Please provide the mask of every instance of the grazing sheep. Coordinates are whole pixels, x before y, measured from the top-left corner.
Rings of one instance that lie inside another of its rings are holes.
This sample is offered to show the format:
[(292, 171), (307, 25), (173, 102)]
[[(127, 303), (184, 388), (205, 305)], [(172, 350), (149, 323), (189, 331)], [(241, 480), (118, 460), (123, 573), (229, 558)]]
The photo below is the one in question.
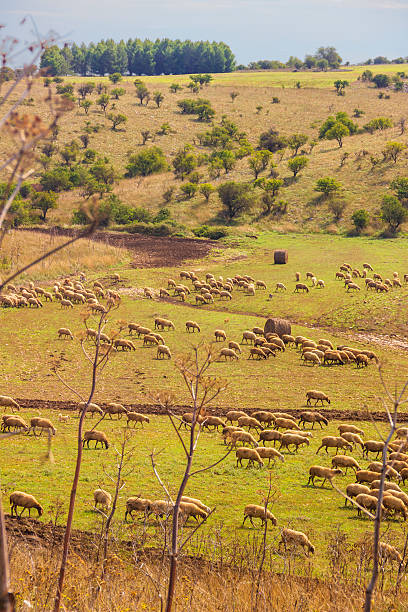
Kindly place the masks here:
[(128, 514), (133, 520), (133, 512), (141, 512), (144, 514), (145, 520), (150, 512), (153, 502), (148, 499), (144, 499), (140, 497), (129, 497), (126, 503), (125, 520), (126, 523)]
[(366, 482), (371, 484), (373, 482), (377, 480), (378, 480), (378, 472), (375, 472), (367, 470), (358, 470), (356, 473), (356, 481), (357, 483), (361, 483)]
[(407, 510), (405, 505), (402, 500), (397, 498), (392, 495), (384, 495), (382, 503), (386, 510), (388, 515), (392, 513), (396, 516), (397, 514), (401, 514), (405, 522), (407, 518)]
[(389, 490), (391, 494), (395, 497), (396, 497), (402, 501), (408, 509), (408, 496), (405, 492), (401, 491), (393, 490), (394, 489), (390, 490)]
[(160, 288), (159, 295), (162, 298), (166, 297), (170, 297), (170, 293), (165, 289), (164, 288)]
[(395, 561), (401, 564), (403, 560), (402, 557), (396, 548), (386, 543), (380, 542), (379, 545), (379, 555), (383, 565), (389, 560), (391, 561)]
[(325, 352), (323, 363), (332, 364), (330, 365), (337, 364), (344, 365), (345, 361), (342, 357), (339, 351), (333, 351), (329, 350)]
[(294, 444), (295, 450), (297, 454), (299, 446), (305, 444), (309, 446), (310, 443), (308, 438), (300, 434), (293, 433), (289, 433), (285, 432), (281, 437), (279, 451), (284, 447), (286, 447), (290, 453), (289, 447)]
[(294, 420), (290, 418), (280, 417), (276, 417), (276, 414), (275, 416), (275, 428), (278, 429), (282, 428), (285, 429), (291, 429), (299, 431), (301, 430)]
[(282, 283), (278, 282), (276, 285), (275, 292), (281, 291), (285, 291), (287, 290), (286, 286)]
[(194, 334), (195, 330), (197, 330), (200, 334), (201, 330), (201, 329), (199, 325), (194, 321), (187, 321), (185, 324), (187, 333), (188, 331), (189, 333), (191, 329)]
[[(140, 327), (142, 327), (138, 324), (134, 323), (129, 323), (128, 325), (129, 335), (132, 335), (132, 332), (135, 331), (137, 332)], [(151, 331), (150, 328), (148, 333), (152, 332)]]
[(128, 414), (128, 410), (121, 404), (112, 402), (112, 403), (107, 404), (104, 408), (104, 410), (105, 414), (109, 414), (109, 415), (112, 420), (112, 415), (118, 415), (118, 419), (120, 419), (121, 418), (123, 414)]
[(273, 441), (274, 447), (276, 442), (277, 441), (281, 441), (283, 434), (280, 432), (276, 430), (264, 430), (260, 432), (260, 437), (259, 441), (261, 442), (262, 440), (264, 447), (266, 441)]
[(232, 423), (234, 421), (238, 421), (238, 418), (242, 416), (247, 416), (247, 414), (245, 412), (241, 411), (236, 411), (232, 410), (232, 411), (227, 412), (226, 417), (226, 422), (228, 422), (228, 421)]
[(267, 355), (262, 349), (257, 347), (252, 347), (254, 348), (250, 348), (249, 356), (248, 359), (255, 359), (256, 356), (258, 360), (263, 359), (267, 360)]
[(208, 513), (201, 508), (196, 505), (197, 504), (181, 501), (179, 507), (179, 511), (181, 519), (186, 523), (190, 517), (194, 518), (198, 522), (198, 518), (207, 519)]
[[(29, 513), (29, 518), (31, 513), (31, 509), (36, 509), (40, 517), (43, 513), (43, 509), (34, 496), (25, 493), (20, 491), (14, 491), (14, 492), (10, 494), (11, 517), (15, 513), (16, 517), (20, 516), (21, 517), (25, 509), (28, 509)], [(18, 514), (17, 507), (23, 507), (19, 516)]]
[(252, 344), (255, 342), (256, 338), (256, 334), (250, 331), (245, 331), (244, 330), (242, 339), (241, 344), (248, 343)]
[(144, 336), (143, 346), (149, 346), (147, 345), (154, 346), (158, 346), (160, 343), (158, 339), (154, 336), (150, 334), (148, 334)]
[(181, 502), (194, 504), (199, 508), (205, 512), (207, 514), (211, 513), (211, 508), (210, 508), (204, 504), (201, 500), (193, 498), (186, 496), (182, 496), (181, 498)]
[(228, 346), (228, 348), (233, 350), (238, 353), (241, 354), (241, 349), (238, 343), (233, 341), (229, 341)]
[[(184, 413), (182, 416), (180, 424), (178, 429), (180, 429), (184, 424), (184, 428), (187, 429), (187, 426), (191, 426), (193, 421), (193, 413), (189, 412), (190, 413)], [(200, 414), (196, 415), (196, 423), (201, 424), (204, 419)]]
[(309, 351), (305, 351), (307, 352), (303, 353), (303, 358), (305, 362), (308, 362), (312, 364), (312, 366), (317, 365), (321, 365), (321, 360), (320, 360), (318, 355)]
[(267, 448), (263, 447), (257, 447), (257, 451), (261, 459), (268, 459), (268, 467), (270, 464), (271, 458), (275, 464), (275, 459), (278, 459), (284, 462), (284, 455), (282, 455), (279, 451), (274, 448), (270, 447)]
[[(384, 491), (401, 491), (401, 489), (398, 484), (391, 482), (385, 481), (384, 484)], [(370, 484), (371, 489), (379, 489), (381, 480), (378, 478), (379, 475), (378, 472), (373, 472), (378, 476), (376, 480), (372, 480)]]
[(225, 341), (227, 336), (225, 331), (220, 329), (216, 329), (214, 332), (216, 342), (221, 341)]
[[(102, 410), (97, 404), (93, 403), (89, 403), (87, 410), (87, 414), (89, 413), (92, 418), (94, 414), (104, 415)], [(78, 405), (78, 409), (80, 413), (85, 407), (87, 402), (81, 402)]]
[(165, 345), (159, 345), (157, 348), (157, 359), (160, 359), (165, 357), (165, 356), (169, 359), (171, 359), (172, 355), (171, 354), (170, 348)]
[(298, 292), (302, 291), (304, 294), (304, 292), (309, 293), (309, 289), (306, 284), (300, 283), (296, 283), (295, 289), (294, 292)]
[(14, 399), (9, 396), (6, 396), (0, 395), (0, 407), (9, 407), (14, 413), (14, 409), (20, 410), (20, 406)]
[(224, 428), (225, 427), (225, 423), (221, 418), (214, 416), (210, 415), (205, 417), (203, 421), (202, 426), (203, 429), (208, 429), (210, 432), (210, 427), (214, 427), (213, 431), (217, 430), (218, 432), (218, 427), (220, 427)]
[[(129, 340), (121, 339), (117, 339), (113, 341), (113, 345), (116, 350), (129, 351), (136, 350), (136, 348), (134, 344)], [(145, 338), (146, 340), (146, 335)]]
[(243, 444), (247, 444), (251, 445), (256, 448), (258, 444), (254, 437), (248, 432), (244, 431), (235, 431), (230, 434), (230, 441), (229, 446), (232, 448), (236, 446), (237, 442), (241, 442)]
[(391, 452), (390, 455), (390, 459), (393, 460), (399, 460), (408, 462), (408, 454), (407, 454), (400, 452)]
[(258, 463), (259, 467), (262, 467), (264, 464), (256, 449), (253, 449), (242, 447), (236, 449), (237, 465), (242, 467), (242, 459), (248, 459), (247, 469), (250, 465), (253, 466), (254, 462)]
[(378, 457), (383, 450), (384, 446), (384, 442), (382, 441), (369, 440), (365, 442), (364, 441), (363, 456), (366, 456), (368, 459), (368, 453), (371, 452), (376, 453), (376, 457)]
[(316, 390), (310, 390), (306, 392), (306, 396), (307, 400), (306, 403), (307, 405), (311, 405), (311, 401), (312, 399), (316, 400), (314, 405), (316, 406), (319, 401), (321, 401), (321, 405), (325, 401), (329, 404), (330, 404), (330, 400), (326, 394), (320, 391)]
[(171, 330), (169, 329), (175, 330), (175, 326), (173, 322), (171, 320), (163, 319), (165, 318), (156, 317), (154, 320), (155, 325), (155, 329), (162, 329), (162, 330), (166, 329)]
[(91, 440), (95, 440), (95, 449), (99, 443), (107, 449), (109, 448), (109, 443), (107, 437), (105, 433), (99, 430), (90, 430), (84, 432), (83, 443), (83, 447), (87, 446), (89, 449), (89, 444)]
[(238, 419), (238, 426), (242, 428), (247, 426), (249, 430), (254, 429), (258, 429), (258, 428), (262, 430), (262, 426), (260, 422), (256, 419), (252, 417), (246, 415), (244, 416), (240, 416)]
[[(378, 462), (374, 461), (376, 462), (371, 462), (367, 467), (368, 470), (377, 472), (377, 473), (381, 474), (383, 471), (383, 466), (382, 462)], [(396, 470), (392, 467), (388, 465), (385, 468), (386, 477), (400, 479), (400, 476), (397, 470)]]
[(358, 354), (355, 358), (355, 363), (356, 361), (357, 368), (366, 367), (368, 366), (369, 360), (367, 356), (362, 354)]
[(287, 546), (301, 546), (307, 555), (310, 553), (314, 554), (315, 548), (307, 537), (303, 532), (296, 531), (291, 529), (286, 528), (282, 530), (281, 539), (278, 548), (284, 545), (286, 551)]
[(1, 430), (5, 432), (10, 431), (13, 427), (14, 431), (21, 430), (28, 431), (29, 429), (27, 424), (21, 417), (12, 415), (3, 415), (2, 419), (2, 423)]
[(328, 448), (341, 448), (348, 449), (352, 452), (352, 445), (341, 437), (329, 436), (322, 438), (321, 446), (317, 449), (316, 454), (324, 447), (327, 454), (328, 452)]
[(67, 328), (60, 328), (57, 333), (60, 340), (62, 337), (69, 338), (72, 340), (74, 339), (72, 332)]
[(102, 489), (96, 489), (94, 492), (94, 506), (96, 510), (98, 504), (99, 504), (107, 510), (110, 508), (112, 500), (111, 494), (108, 492)]
[(274, 414), (270, 412), (266, 411), (254, 411), (251, 416), (256, 419), (262, 424), (265, 423), (269, 425), (272, 423), (274, 423), (276, 418)]
[[(363, 508), (372, 512), (375, 514), (377, 507), (378, 501), (375, 496), (362, 493), (356, 496), (356, 503)], [(361, 516), (362, 512), (361, 508), (359, 507), (357, 508), (358, 516)], [(383, 511), (384, 507), (382, 504), (381, 508)]]
[(69, 419), (69, 415), (64, 415), (60, 413), (59, 412), (58, 417), (59, 422), (66, 423), (68, 423)]
[(283, 334), (281, 338), (282, 338), (282, 341), (286, 344), (293, 344), (295, 343), (295, 339), (292, 335), (288, 334)]
[(397, 439), (398, 438), (403, 438), (408, 436), (408, 428), (406, 427), (401, 427), (397, 429), (395, 433)]
[(364, 431), (353, 425), (345, 424), (339, 424), (338, 429), (341, 436), (344, 432), (348, 432), (358, 434), (362, 436), (364, 435)]
[(337, 475), (341, 475), (344, 473), (340, 469), (336, 468), (337, 469), (331, 469), (327, 467), (317, 466), (315, 465), (310, 467), (309, 472), (309, 478), (307, 483), (307, 487), (311, 483), (314, 487), (316, 482), (314, 482), (316, 478), (323, 478), (322, 487), (327, 479), (331, 483), (332, 479)]
[(325, 284), (324, 280), (320, 279), (318, 279), (316, 283), (316, 288), (325, 288)]
[(227, 444), (228, 439), (229, 440), (232, 433), (238, 431), (244, 432), (244, 430), (243, 429), (236, 426), (225, 426), (222, 431), (223, 438), (224, 440), (224, 444)]
[(29, 431), (33, 431), (34, 436), (36, 436), (36, 428), (40, 428), (40, 435), (42, 435), (43, 431), (48, 430), (54, 435), (56, 434), (56, 430), (51, 421), (47, 419), (40, 417), (33, 417), (30, 421), (30, 427)]
[(318, 423), (322, 429), (323, 428), (323, 424), (327, 426), (329, 421), (319, 413), (315, 412), (306, 411), (301, 413), (299, 421), (299, 425), (303, 424), (304, 429), (307, 422), (308, 423), (312, 423), (312, 429), (314, 429), (314, 423)]
[(405, 485), (405, 482), (408, 478), (408, 468), (403, 468), (400, 472), (400, 476), (404, 485)]
[(362, 450), (364, 446), (364, 442), (362, 439), (359, 435), (351, 432), (343, 432), (345, 433), (341, 433), (341, 437), (342, 437), (349, 442), (355, 445), (360, 444)]
[[(346, 486), (346, 493), (348, 497), (353, 498), (360, 494), (365, 494), (369, 495), (370, 493), (370, 488), (365, 485), (360, 484), (356, 483), (353, 483)], [(347, 498), (345, 500), (345, 504), (343, 505), (347, 506)]]
[(261, 528), (265, 523), (265, 521), (270, 520), (273, 526), (277, 526), (277, 520), (272, 513), (268, 510), (263, 506), (251, 504), (244, 507), (244, 517), (242, 525), (244, 525), (247, 518), (249, 518), (252, 526), (255, 527), (253, 520), (255, 518), (259, 518), (261, 521)]
[(131, 411), (126, 414), (127, 420), (127, 425), (129, 428), (129, 422), (133, 422), (136, 427), (136, 423), (140, 423), (143, 428), (143, 423), (150, 423), (150, 420), (148, 416), (135, 412)]
[(344, 467), (346, 475), (348, 468), (352, 468), (356, 472), (357, 470), (361, 470), (360, 466), (354, 458), (344, 455), (335, 455), (332, 459), (332, 467)]
[[(60, 300), (61, 308), (73, 308), (73, 304), (70, 300), (66, 299), (62, 299)], [(33, 303), (30, 301), (34, 298), (32, 298), (28, 300), (29, 304)]]
[(196, 304), (206, 304), (206, 301), (202, 295), (196, 295), (195, 298)]
[(266, 291), (267, 286), (265, 282), (261, 280), (257, 280), (256, 283), (256, 288), (263, 289), (265, 289)]

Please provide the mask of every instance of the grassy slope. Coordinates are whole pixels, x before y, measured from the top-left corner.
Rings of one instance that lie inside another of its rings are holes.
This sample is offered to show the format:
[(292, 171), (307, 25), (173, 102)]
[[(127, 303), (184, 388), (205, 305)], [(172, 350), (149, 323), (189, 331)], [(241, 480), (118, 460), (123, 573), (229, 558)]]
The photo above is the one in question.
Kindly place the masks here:
[[(257, 73), (247, 76), (234, 73), (230, 75), (216, 75), (213, 85), (203, 89), (200, 95), (209, 99), (216, 110), (216, 123), (224, 114), (236, 122), (241, 130), (246, 131), (252, 144), (257, 146), (260, 133), (272, 125), (285, 135), (301, 131), (316, 140), (319, 126), (329, 114), (345, 110), (351, 115), (355, 107), (365, 111), (365, 115), (356, 121), (360, 126), (377, 116), (388, 116), (396, 122), (401, 118), (401, 106), (406, 95), (392, 92), (389, 100), (378, 100), (378, 90), (358, 82), (353, 83), (344, 97), (337, 97), (332, 86), (333, 81), (344, 73), (309, 73), (321, 87), (296, 89), (283, 81), (287, 77), (306, 78), (302, 73)], [(386, 142), (392, 140), (407, 141), (405, 136), (399, 137), (399, 128), (392, 128), (373, 135), (363, 134), (345, 139), (343, 149), (339, 149), (335, 141), (321, 141), (314, 149), (308, 166), (294, 182), (287, 166), (289, 152), (278, 166), (281, 178), (287, 179), (287, 186), (280, 195), (289, 202), (288, 214), (280, 220), (268, 220), (255, 216), (239, 221), (300, 231), (308, 231), (320, 228), (337, 231), (327, 204), (316, 199), (314, 186), (317, 179), (326, 175), (336, 176), (344, 185), (348, 208), (345, 214), (346, 221), (339, 224), (339, 229), (344, 229), (353, 210), (364, 207), (374, 214), (390, 180), (396, 175), (405, 173), (405, 161), (403, 156), (398, 162), (382, 165), (372, 173), (369, 161), (370, 155), (379, 156)], [(102, 125), (100, 132), (91, 136), (90, 147), (109, 156), (120, 173), (124, 171), (127, 152), (141, 150), (141, 131), (148, 129), (153, 135), (165, 121), (169, 123), (176, 133), (165, 136), (156, 136), (155, 144), (163, 149), (169, 161), (177, 150), (186, 143), (192, 143), (196, 134), (209, 127), (178, 113), (177, 101), (186, 97), (192, 97), (188, 89), (175, 95), (170, 93), (166, 79), (152, 77), (148, 89), (161, 91), (165, 97), (162, 106), (158, 110), (153, 102), (141, 107), (136, 99), (132, 79), (122, 83), (127, 93), (115, 103), (116, 110), (127, 115), (128, 121), (123, 131), (112, 132), (110, 124), (95, 104), (96, 93), (91, 98), (94, 102), (88, 116), (77, 107), (61, 120), (61, 128), (58, 140), (59, 146), (78, 138), (87, 120)], [(141, 180), (122, 179), (114, 191), (125, 201), (137, 206), (145, 206), (154, 213), (163, 205), (162, 194), (172, 184), (179, 191), (180, 181), (175, 181), (172, 173), (164, 173)], [(200, 195), (188, 201), (177, 201), (170, 205), (173, 217), (190, 227), (205, 222), (219, 222), (220, 203), (214, 195), (207, 205)], [(49, 213), (50, 223), (70, 223), (73, 210), (81, 200), (77, 191), (61, 194), (59, 208)], [(243, 158), (230, 174), (214, 181), (215, 186), (227, 179), (252, 180), (247, 161)], [(33, 105), (26, 110), (47, 116), (43, 101), (46, 89), (37, 84), (33, 90)], [(355, 160), (355, 154), (364, 149), (370, 153), (361, 164)], [(282, 79), (280, 87), (267, 81), (270, 74)], [(343, 151), (351, 154), (342, 169), (339, 165)], [(229, 94), (233, 89), (240, 93), (233, 104)], [(252, 77), (267, 80), (256, 84), (244, 80)], [(202, 166), (203, 181), (209, 180), (207, 168)], [(281, 104), (271, 104), (272, 96), (278, 96)], [(211, 152), (197, 146), (197, 152)], [(258, 105), (263, 106), (259, 115), (256, 110)], [(404, 66), (394, 67), (393, 71), (402, 70)]]

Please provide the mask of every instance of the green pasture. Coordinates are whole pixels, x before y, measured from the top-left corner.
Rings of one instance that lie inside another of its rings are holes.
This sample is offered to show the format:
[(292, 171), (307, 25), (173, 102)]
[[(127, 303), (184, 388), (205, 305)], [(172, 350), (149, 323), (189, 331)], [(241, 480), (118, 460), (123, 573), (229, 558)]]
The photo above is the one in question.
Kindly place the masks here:
[[(271, 465), (274, 503), (271, 509), (278, 521), (278, 528), (271, 527), (268, 539), (272, 546), (277, 545), (281, 528), (286, 526), (306, 532), (316, 547), (315, 562), (317, 568), (323, 569), (329, 536), (339, 527), (354, 541), (373, 526), (368, 518), (358, 518), (356, 509), (344, 508), (344, 499), (329, 486), (307, 487), (309, 466), (314, 465), (331, 466), (331, 456), (322, 451), (316, 456), (322, 435), (336, 434), (338, 423), (333, 421), (323, 430), (314, 430), (309, 447), (303, 447), (297, 455), (285, 452), (285, 462)], [(54, 462), (44, 459), (48, 440), (24, 435), (2, 441), (0, 449), (1, 481), (5, 492), (5, 510), (8, 511), (8, 493), (17, 489), (32, 493), (44, 507), (43, 521), (49, 521), (60, 503), (66, 512), (76, 452), (76, 430), (78, 419), (76, 415), (72, 415), (68, 424), (58, 423), (56, 411), (44, 411), (43, 416), (52, 419), (58, 430), (52, 442)], [(245, 538), (250, 532), (250, 525), (241, 526), (244, 506), (249, 503), (262, 503), (262, 496), (267, 491), (268, 468), (237, 468), (233, 451), (224, 461), (209, 471), (198, 474), (190, 479), (186, 494), (200, 499), (216, 510), (204, 529), (209, 531), (222, 525), (222, 535), (229, 540), (234, 533)], [(135, 447), (126, 471), (133, 470), (120, 494), (116, 518), (123, 524), (126, 500), (130, 496), (141, 495), (151, 499), (163, 499), (165, 495), (152, 471), (150, 455), (154, 450), (157, 454), (155, 458), (160, 476), (173, 496), (182, 477), (184, 461), (183, 451), (167, 418), (163, 416), (151, 416), (150, 423), (134, 431), (127, 448)], [(117, 462), (115, 447), (119, 448), (125, 421), (106, 418), (97, 428), (106, 432), (111, 444), (108, 450), (85, 449), (78, 490), (74, 528), (93, 529), (100, 519), (93, 509), (93, 491), (100, 486), (113, 493), (113, 485), (105, 473), (114, 474)], [(200, 439), (193, 469), (205, 467), (223, 456), (226, 450), (220, 433), (202, 433)], [(402, 536), (401, 521), (393, 519), (384, 524), (389, 540), (398, 542)], [(148, 545), (155, 545), (161, 531), (152, 518), (147, 527)], [(379, 435), (371, 423), (365, 422), (360, 424), (367, 438), (377, 439)], [(341, 490), (355, 480), (353, 473), (336, 478)], [(360, 449), (353, 454), (363, 468), (369, 463), (362, 459)], [(26, 410), (21, 415), (27, 420), (37, 412)], [(123, 527), (122, 535), (131, 536), (132, 527)], [(86, 428), (96, 420), (87, 419)], [(381, 424), (379, 430), (384, 433), (385, 429)], [(65, 515), (59, 518), (62, 523)], [(187, 439), (187, 432), (182, 436)]]
[[(221, 73), (213, 74), (214, 79), (211, 83), (222, 86), (280, 87), (294, 87), (298, 81), (302, 87), (323, 88), (332, 87), (335, 80), (340, 79), (354, 82), (365, 70), (369, 69), (375, 74), (379, 73), (394, 74), (400, 71), (407, 71), (408, 64), (392, 64), (377, 66), (353, 66), (327, 72), (293, 71), (240, 71), (229, 73)], [(159, 85), (169, 85), (174, 82), (186, 86), (189, 81), (188, 75), (161, 75), (159, 76), (143, 76), (142, 78), (145, 83), (152, 86)], [(67, 77), (65, 81), (78, 82), (84, 77)], [(91, 77), (101, 81), (109, 81), (108, 77)], [(135, 80), (135, 76), (124, 77), (125, 82)], [(90, 77), (85, 77), (89, 81)]]

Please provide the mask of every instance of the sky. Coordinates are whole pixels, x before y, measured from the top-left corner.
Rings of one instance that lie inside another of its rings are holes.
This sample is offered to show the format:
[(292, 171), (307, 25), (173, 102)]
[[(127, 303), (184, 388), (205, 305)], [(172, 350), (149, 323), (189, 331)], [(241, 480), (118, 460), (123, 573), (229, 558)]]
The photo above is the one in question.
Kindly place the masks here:
[(32, 19), (41, 35), (45, 35), (51, 30), (57, 32), (62, 42), (88, 42), (109, 38), (116, 40), (132, 38), (170, 38), (223, 41), (229, 44), (238, 62), (243, 64), (260, 59), (275, 59), (286, 61), (291, 54), (304, 59), (305, 54), (314, 52), (319, 46), (335, 46), (345, 62), (357, 63), (381, 54), (391, 58), (408, 56), (408, 0), (68, 0), (0, 0), (0, 23), (6, 26), (1, 34), (29, 40), (31, 25), (19, 25), (24, 16)]

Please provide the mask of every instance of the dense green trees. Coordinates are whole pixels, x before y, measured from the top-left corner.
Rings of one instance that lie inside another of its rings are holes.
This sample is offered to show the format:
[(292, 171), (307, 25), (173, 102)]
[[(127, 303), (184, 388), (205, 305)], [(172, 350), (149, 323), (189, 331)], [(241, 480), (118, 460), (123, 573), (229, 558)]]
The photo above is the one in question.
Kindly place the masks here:
[(171, 40), (166, 38), (153, 41), (136, 39), (131, 39), (117, 43), (111, 39), (89, 44), (74, 45), (61, 49), (55, 45), (45, 50), (41, 60), (40, 68), (47, 68), (50, 75), (64, 75), (70, 72), (85, 75), (91, 72), (100, 75), (108, 74), (121, 76), (126, 73), (151, 75), (156, 74), (183, 74), (221, 72), (231, 72), (235, 67), (235, 58), (229, 46), (222, 42), (194, 41)]
[(167, 162), (162, 150), (156, 146), (145, 149), (139, 153), (130, 155), (128, 163), (126, 166), (126, 171), (125, 176), (129, 178), (137, 176), (142, 176), (142, 177), (161, 172), (167, 169)]

